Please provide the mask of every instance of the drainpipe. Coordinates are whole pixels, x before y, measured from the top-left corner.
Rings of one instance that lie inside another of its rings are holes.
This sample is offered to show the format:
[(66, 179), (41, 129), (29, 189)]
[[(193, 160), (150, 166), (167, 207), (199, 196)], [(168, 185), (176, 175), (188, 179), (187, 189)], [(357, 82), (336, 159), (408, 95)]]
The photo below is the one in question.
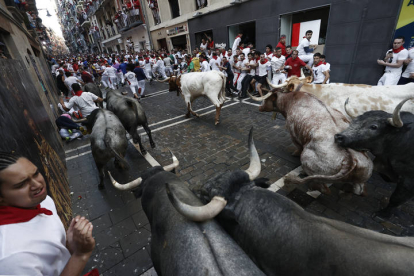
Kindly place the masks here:
[(145, 29), (146, 27), (148, 37), (151, 50), (153, 50), (154, 49), (152, 41), (150, 32), (148, 23), (149, 21), (147, 16), (146, 7), (147, 6), (143, 5), (144, 1), (147, 1), (145, 0), (140, 0), (141, 9), (144, 17), (145, 25)]
[[(362, 29), (367, 13), (367, 7), (364, 7), (361, 18), (359, 26), (358, 36), (357, 37), (356, 44), (354, 45), (358, 46), (361, 38), (362, 33)], [(350, 68), (349, 75), (347, 82), (350, 83), (351, 79), (353, 75), (355, 65), (357, 54), (357, 50), (355, 49)]]

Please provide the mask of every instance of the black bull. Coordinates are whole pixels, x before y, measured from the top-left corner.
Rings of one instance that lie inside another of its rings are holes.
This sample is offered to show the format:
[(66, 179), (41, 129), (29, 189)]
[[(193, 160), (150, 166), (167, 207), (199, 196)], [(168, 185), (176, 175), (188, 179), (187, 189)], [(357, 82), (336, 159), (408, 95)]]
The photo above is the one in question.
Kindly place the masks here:
[[(392, 114), (382, 111), (369, 111), (355, 118), (349, 112), (348, 115), (353, 119), (348, 129), (335, 135), (335, 140), (340, 146), (347, 147), (358, 150), (369, 150), (375, 157), (374, 164), (375, 168), (386, 181), (397, 183), (396, 189), (391, 196), (387, 207), (376, 214), (385, 217), (389, 217), (394, 209), (405, 202), (414, 197), (414, 145), (413, 147), (414, 135), (413, 125), (414, 121), (414, 114), (407, 112), (401, 112), (402, 105), (410, 99), (406, 99), (397, 106)], [(347, 107), (347, 101), (345, 105), (345, 109), (348, 113)]]
[[(208, 219), (208, 216), (218, 214), (206, 212), (197, 218), (205, 220), (204, 222), (195, 222), (184, 217), (178, 212), (170, 202), (169, 197), (173, 200), (177, 199), (191, 205), (202, 206), (203, 204), (178, 177), (167, 171), (175, 168), (178, 164), (174, 166), (152, 168), (143, 173), (142, 177), (129, 183), (121, 185), (111, 177), (112, 182), (115, 187), (123, 190), (136, 188), (135, 194), (142, 197), (142, 207), (150, 222), (152, 235), (151, 244), (151, 257), (158, 275), (247, 275), (264, 275), (236, 243), (217, 223), (214, 219)], [(260, 162), (256, 151), (255, 160), (251, 164), (246, 175), (254, 179), (260, 172), (257, 166)], [(213, 206), (224, 206), (225, 200), (213, 199)]]
[(151, 131), (149, 127), (146, 115), (141, 105), (136, 100), (126, 97), (122, 96), (119, 91), (108, 91), (106, 97), (107, 109), (115, 113), (124, 126), (126, 131), (131, 135), (134, 143), (138, 143), (140, 147), (142, 155), (143, 154), (147, 153), (143, 146), (138, 131), (138, 126), (142, 126), (148, 135), (151, 147), (155, 149), (155, 144), (152, 138)]

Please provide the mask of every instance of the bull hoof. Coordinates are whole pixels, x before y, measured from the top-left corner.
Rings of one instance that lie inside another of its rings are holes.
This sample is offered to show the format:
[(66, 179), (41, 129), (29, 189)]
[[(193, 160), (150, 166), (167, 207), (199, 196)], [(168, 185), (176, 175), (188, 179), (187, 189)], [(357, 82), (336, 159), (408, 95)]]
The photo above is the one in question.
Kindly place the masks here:
[(156, 146), (154, 142), (153, 142), (149, 144), (152, 146), (150, 147), (155, 148)]
[(141, 153), (142, 155), (146, 155), (147, 153), (147, 151), (145, 149), (141, 148)]
[(196, 113), (195, 114), (195, 115), (198, 119), (200, 116), (200, 115)]
[(301, 154), (301, 150), (296, 150), (292, 153), (292, 157), (293, 156), (299, 157)]
[(104, 187), (103, 183), (100, 183), (98, 186), (99, 191), (100, 190), (105, 189), (105, 185)]
[(190, 113), (187, 113), (186, 116), (186, 118), (190, 118)]
[(217, 121), (215, 121), (215, 125), (218, 125), (220, 123), (217, 119)]

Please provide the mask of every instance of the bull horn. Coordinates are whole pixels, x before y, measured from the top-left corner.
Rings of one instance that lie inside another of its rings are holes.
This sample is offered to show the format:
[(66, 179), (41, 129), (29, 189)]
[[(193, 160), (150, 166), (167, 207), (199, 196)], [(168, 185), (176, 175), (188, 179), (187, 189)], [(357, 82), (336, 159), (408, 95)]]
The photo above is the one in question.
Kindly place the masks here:
[(300, 80), (305, 80), (306, 79), (306, 75), (305, 77), (302, 67), (301, 70), (301, 77), (297, 78)]
[(168, 197), (171, 203), (178, 212), (189, 220), (194, 221), (200, 222), (212, 219), (217, 215), (226, 207), (227, 201), (222, 197), (215, 196), (209, 203), (203, 206), (192, 206), (182, 202), (172, 191), (169, 183), (166, 183), (166, 189)]
[(286, 86), (289, 84), (286, 82), (279, 85), (274, 85), (270, 82), (268, 78), (266, 78), (267, 82), (268, 82), (269, 86), (275, 89), (276, 88), (281, 88)]
[(164, 82), (169, 81), (170, 77), (165, 78), (167, 79), (161, 80), (161, 81), (156, 79), (156, 81), (160, 82)]
[(110, 172), (108, 171), (109, 176), (112, 183), (115, 188), (119, 190), (131, 190), (138, 187), (142, 182), (142, 178), (140, 177), (136, 179), (135, 180), (125, 184), (121, 184), (116, 181), (112, 176)]
[[(110, 172), (108, 171), (109, 176), (112, 183), (115, 188), (119, 190), (131, 190), (138, 187), (142, 182), (142, 178), (140, 177), (135, 180), (125, 184), (121, 184), (116, 181), (112, 176)], [(172, 152), (170, 149), (171, 156), (172, 154), (173, 163), (162, 168), (166, 171), (171, 171), (178, 167), (179, 163), (178, 159), (176, 157)]]
[(357, 116), (356, 115), (351, 113), (347, 108), (347, 106), (349, 102), (349, 97), (348, 97), (344, 105), (344, 107), (346, 114), (352, 119), (350, 120), (354, 120)]
[(253, 126), (250, 130), (249, 135), (248, 145), (249, 145), (250, 165), (248, 169), (244, 171), (249, 175), (249, 179), (252, 181), (253, 180), (260, 174), (261, 170), (261, 166), (260, 159), (253, 141)]
[(248, 95), (252, 100), (260, 102), (265, 100), (271, 96), (272, 94), (272, 92), (270, 92), (263, 96), (259, 97), (252, 96), (248, 91), (247, 93)]
[(169, 150), (172, 156), (173, 162), (172, 164), (165, 166), (162, 168), (166, 171), (171, 171), (178, 167), (179, 163), (179, 161), (170, 149)]
[(86, 122), (87, 120), (87, 118), (83, 118), (78, 120), (73, 120), (73, 122), (78, 123)]
[(393, 117), (388, 119), (388, 121), (391, 125), (395, 127), (400, 128), (403, 126), (403, 123), (400, 116), (400, 112), (402, 107), (405, 103), (406, 102), (412, 98), (408, 98), (399, 103), (396, 107), (393, 113)]

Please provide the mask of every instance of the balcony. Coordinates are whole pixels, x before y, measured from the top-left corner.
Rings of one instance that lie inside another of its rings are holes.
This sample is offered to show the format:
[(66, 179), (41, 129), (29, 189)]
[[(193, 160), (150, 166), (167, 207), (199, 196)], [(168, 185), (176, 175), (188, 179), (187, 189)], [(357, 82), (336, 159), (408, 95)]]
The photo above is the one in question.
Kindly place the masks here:
[(119, 18), (118, 29), (122, 32), (128, 31), (130, 29), (143, 24), (143, 22), (140, 15), (140, 10), (138, 9), (132, 9), (126, 12), (127, 17), (126, 20), (123, 20), (122, 17)]
[(13, 1), (15, 0), (5, 0), (5, 3), (8, 9), (16, 20), (21, 23), (25, 22), (25, 17), (27, 17), (26, 13), (25, 15), (25, 10), (23, 6), (24, 5), (17, 4)]

